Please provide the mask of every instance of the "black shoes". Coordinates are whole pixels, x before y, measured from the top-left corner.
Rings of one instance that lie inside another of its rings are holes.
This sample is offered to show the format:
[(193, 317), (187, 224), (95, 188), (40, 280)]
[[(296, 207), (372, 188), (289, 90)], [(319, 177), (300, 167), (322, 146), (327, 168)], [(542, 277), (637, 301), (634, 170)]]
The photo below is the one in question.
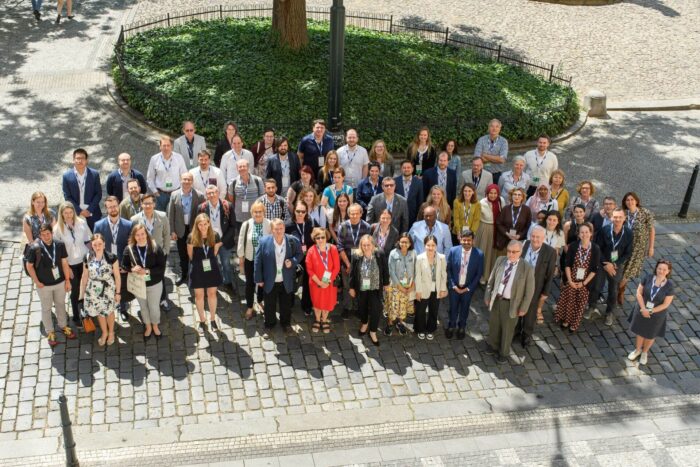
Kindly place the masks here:
[(457, 334), (456, 336), (458, 340), (462, 340), (466, 337), (466, 333), (465, 329), (460, 328), (459, 330), (458, 328)]
[(447, 339), (452, 339), (454, 336), (454, 329), (452, 328), (447, 328), (445, 331), (445, 335)]
[(347, 309), (345, 309), (341, 312), (341, 316), (343, 320), (349, 320), (351, 313), (351, 311)]
[(409, 332), (404, 324), (404, 323), (399, 321), (396, 325), (400, 335), (404, 336)]
[(33, 13), (37, 21), (40, 21), (41, 17), (41, 13), (37, 10), (33, 10)]
[(176, 286), (180, 286), (186, 284), (187, 284), (188, 278), (186, 277), (181, 277), (181, 278), (177, 280), (175, 284)]
[(60, 24), (61, 16), (60, 14), (59, 14), (56, 19), (55, 23), (58, 24)]
[(532, 344), (532, 339), (530, 336), (524, 335), (521, 338), (521, 343), (522, 347), (526, 347)]
[(498, 364), (504, 364), (508, 362), (508, 360), (505, 356), (499, 355), (496, 360)]
[(385, 328), (384, 331), (384, 335), (387, 336), (391, 336), (393, 332), (393, 326), (388, 324)]

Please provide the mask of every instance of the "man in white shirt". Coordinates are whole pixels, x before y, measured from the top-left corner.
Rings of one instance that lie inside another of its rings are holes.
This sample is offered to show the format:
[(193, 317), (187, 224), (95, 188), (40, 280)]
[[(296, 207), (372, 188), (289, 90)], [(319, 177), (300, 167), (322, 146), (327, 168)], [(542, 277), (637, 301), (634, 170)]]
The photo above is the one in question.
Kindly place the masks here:
[(206, 193), (206, 188), (210, 185), (215, 185), (219, 190), (220, 198), (225, 199), (227, 192), (227, 184), (221, 170), (211, 165), (211, 155), (208, 150), (205, 149), (200, 151), (197, 157), (199, 165), (189, 171), (193, 176), (193, 188), (201, 193)]
[(548, 149), (551, 143), (549, 136), (545, 134), (539, 136), (537, 143), (537, 148), (527, 152), (524, 157), (526, 165), (525, 171), (530, 177), (530, 184), (527, 193), (528, 197), (532, 196), (541, 182), (549, 184), (549, 179), (553, 171), (558, 169), (558, 160), (556, 155)]
[(239, 160), (244, 159), (248, 161), (249, 165), (249, 169), (254, 167), (254, 158), (251, 152), (243, 148), (243, 142), (240, 135), (235, 135), (232, 139), (232, 149), (222, 156), (220, 168), (227, 185), (231, 184), (238, 176), (237, 163)]
[(157, 200), (156, 209), (165, 212), (172, 192), (180, 188), (180, 177), (187, 169), (184, 159), (182, 155), (173, 151), (173, 146), (171, 138), (163, 135), (160, 139), (160, 152), (151, 157), (148, 168), (147, 175), (147, 182), (149, 191), (155, 195)]
[(358, 145), (359, 139), (356, 129), (348, 129), (346, 133), (346, 144), (337, 150), (340, 166), (344, 168), (346, 175), (345, 183), (356, 189), (359, 182), (368, 176), (368, 169), (369, 159), (367, 151), (364, 147)]
[(195, 133), (195, 124), (191, 121), (184, 121), (182, 127), (183, 135), (177, 138), (174, 143), (174, 151), (182, 155), (188, 163), (188, 167), (195, 167), (197, 163), (197, 157), (201, 150), (206, 150), (206, 143), (205, 138)]

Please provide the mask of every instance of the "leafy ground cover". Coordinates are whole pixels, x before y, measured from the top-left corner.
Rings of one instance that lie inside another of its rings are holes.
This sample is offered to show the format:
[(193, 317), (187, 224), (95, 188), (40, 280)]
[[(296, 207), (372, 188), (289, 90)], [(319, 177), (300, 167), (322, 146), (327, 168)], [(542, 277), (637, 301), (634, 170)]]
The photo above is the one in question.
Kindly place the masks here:
[[(118, 88), (128, 103), (158, 125), (177, 134), (183, 119), (195, 119), (200, 132), (212, 142), (219, 139), (223, 122), (233, 118), (247, 142), (259, 138), (264, 127), (271, 125), (295, 142), (310, 129), (310, 121), (315, 118), (326, 118), (328, 110), (329, 26), (324, 22), (309, 22), (310, 45), (298, 53), (276, 46), (268, 19), (227, 19), (207, 22), (194, 21), (177, 27), (150, 30), (127, 39), (123, 49), (123, 62), (129, 78), (125, 81), (115, 65), (114, 75)], [(346, 38), (343, 113), (345, 126), (357, 127), (366, 146), (374, 138), (383, 137), (391, 150), (404, 150), (421, 124), (429, 124), (438, 143), (453, 137), (463, 144), (473, 143), (485, 130), (488, 120), (495, 117), (505, 122), (504, 135), (513, 140), (536, 138), (539, 133), (557, 134), (569, 126), (578, 116), (578, 102), (573, 89), (551, 83), (522, 69), (485, 59), (469, 50), (436, 45), (411, 35), (379, 33), (371, 30), (347, 27)]]

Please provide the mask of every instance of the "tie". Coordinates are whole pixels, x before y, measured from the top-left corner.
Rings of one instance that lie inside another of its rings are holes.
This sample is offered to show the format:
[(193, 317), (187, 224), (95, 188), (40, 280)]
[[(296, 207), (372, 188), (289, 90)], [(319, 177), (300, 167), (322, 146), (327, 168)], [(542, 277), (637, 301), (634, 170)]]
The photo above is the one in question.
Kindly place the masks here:
[(504, 273), (502, 283), (505, 286), (503, 287), (507, 286), (509, 279), (514, 267), (515, 263), (513, 263), (509, 262)]
[(462, 280), (462, 278), (466, 276), (466, 270), (468, 266), (467, 256), (467, 252), (463, 252), (460, 271), (459, 276), (460, 274), (460, 280)]

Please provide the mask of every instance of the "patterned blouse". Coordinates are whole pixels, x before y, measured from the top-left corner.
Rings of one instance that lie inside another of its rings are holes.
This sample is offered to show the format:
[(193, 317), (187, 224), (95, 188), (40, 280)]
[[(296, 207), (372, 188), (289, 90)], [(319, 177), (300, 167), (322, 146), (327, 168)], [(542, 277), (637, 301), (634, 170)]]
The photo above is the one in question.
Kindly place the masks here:
[(49, 214), (46, 218), (43, 214), (41, 215), (32, 215), (26, 214), (24, 217), (24, 223), (30, 226), (32, 234), (33, 239), (39, 238), (39, 231), (41, 224), (46, 222), (51, 223), (56, 219), (56, 214), (52, 209), (48, 209)]
[(361, 272), (360, 276), (363, 280), (369, 277), (370, 281), (369, 290), (379, 290), (381, 287), (380, 274), (379, 267), (377, 263), (376, 256), (372, 254), (372, 257), (368, 259), (366, 257), (362, 257), (361, 268)]

